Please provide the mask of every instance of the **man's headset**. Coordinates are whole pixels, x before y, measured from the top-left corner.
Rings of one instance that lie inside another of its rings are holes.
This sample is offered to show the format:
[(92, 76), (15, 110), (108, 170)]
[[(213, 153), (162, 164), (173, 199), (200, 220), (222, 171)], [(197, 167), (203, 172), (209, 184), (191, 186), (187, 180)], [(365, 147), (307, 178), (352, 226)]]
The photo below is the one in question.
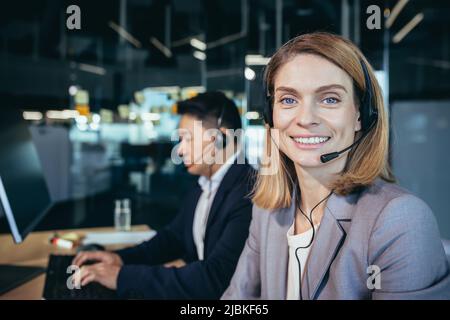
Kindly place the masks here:
[[(378, 112), (373, 103), (373, 88), (366, 65), (362, 60), (360, 62), (364, 75), (366, 89), (363, 93), (360, 99), (360, 116), (363, 134), (349, 146), (339, 151), (334, 152), (321, 155), (320, 159), (322, 163), (328, 162), (338, 157), (343, 153), (358, 145), (361, 141), (375, 126), (378, 120)], [(266, 98), (266, 102), (263, 114), (265, 123), (271, 128), (273, 128), (273, 96), (270, 95), (268, 91), (267, 83), (264, 83), (264, 87)]]
[(221, 131), (220, 128), (222, 127), (224, 114), (225, 114), (225, 107), (223, 104), (221, 107), (221, 111), (218, 118), (217, 119), (216, 128), (218, 131), (216, 135), (214, 136), (215, 138), (214, 142), (209, 143), (205, 146), (207, 147), (202, 148), (202, 151), (200, 155), (194, 159), (193, 163), (195, 163), (201, 160), (207, 152), (211, 152), (215, 147), (217, 150), (221, 150), (225, 148), (227, 144), (228, 143), (226, 134)]
[(221, 131), (220, 128), (222, 127), (224, 114), (225, 114), (225, 105), (222, 105), (221, 107), (221, 111), (218, 118), (217, 117), (217, 122), (216, 127), (219, 132), (216, 136), (215, 144), (216, 148), (220, 150), (225, 148), (227, 144), (227, 138), (226, 134)]

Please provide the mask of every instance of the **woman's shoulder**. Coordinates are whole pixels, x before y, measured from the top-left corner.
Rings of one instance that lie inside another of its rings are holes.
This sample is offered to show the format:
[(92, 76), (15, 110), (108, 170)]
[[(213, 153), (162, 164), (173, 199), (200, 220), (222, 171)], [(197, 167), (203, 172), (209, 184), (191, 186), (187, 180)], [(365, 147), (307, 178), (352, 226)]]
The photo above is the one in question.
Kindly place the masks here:
[(364, 191), (363, 191), (361, 199), (370, 200), (384, 206), (387, 206), (391, 204), (400, 204), (404, 206), (414, 206), (425, 207), (429, 208), (427, 204), (420, 198), (412, 192), (402, 187), (395, 183), (385, 181), (381, 179), (377, 179), (375, 182)]
[[(380, 210), (375, 216), (370, 226), (367, 234), (368, 240), (367, 254), (369, 263), (379, 265), (386, 270), (383, 274), (395, 276), (396, 281), (393, 291), (412, 291), (429, 286), (445, 276), (449, 272), (447, 260), (440, 236), (438, 225), (431, 208), (421, 199), (409, 191), (394, 184), (378, 180), (372, 188), (372, 193), (367, 193), (366, 198), (379, 202)], [(408, 267), (408, 273), (396, 272), (405, 267)], [(377, 200), (373, 199), (378, 196)]]
[(435, 218), (430, 207), (420, 198), (413, 193), (394, 183), (387, 182), (378, 178), (372, 185), (362, 192), (358, 202), (363, 208), (370, 208), (373, 210), (363, 210), (367, 215), (372, 215), (375, 224), (384, 224), (385, 220), (391, 223), (397, 223), (404, 226), (419, 227), (425, 223), (435, 224)]

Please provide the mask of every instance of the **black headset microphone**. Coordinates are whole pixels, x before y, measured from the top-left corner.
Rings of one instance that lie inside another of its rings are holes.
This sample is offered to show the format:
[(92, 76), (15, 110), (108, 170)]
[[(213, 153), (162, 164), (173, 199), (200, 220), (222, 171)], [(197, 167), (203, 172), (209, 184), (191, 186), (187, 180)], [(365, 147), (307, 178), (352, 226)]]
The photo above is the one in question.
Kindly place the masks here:
[(349, 146), (341, 150), (341, 151), (324, 154), (320, 156), (321, 163), (325, 163), (330, 161), (338, 157), (343, 153), (351, 149), (355, 146), (359, 144), (364, 137), (370, 132), (376, 122), (372, 122), (372, 123), (369, 128), (370, 129), (365, 130), (361, 136), (354, 142)]
[[(360, 63), (363, 71), (365, 83), (365, 89), (360, 100), (360, 113), (361, 125), (363, 132), (359, 138), (350, 145), (342, 150), (321, 155), (320, 159), (322, 163), (326, 163), (340, 156), (341, 154), (350, 150), (354, 147), (357, 147), (362, 140), (374, 127), (378, 120), (378, 113), (373, 104), (373, 88), (365, 62), (361, 60)], [(316, 204), (311, 211), (309, 217), (301, 210), (299, 197), (296, 205), (302, 214), (309, 222), (312, 228), (312, 236), (308, 245), (303, 247), (296, 248), (295, 253), (299, 269), (299, 296), (300, 300), (303, 300), (302, 291), (302, 277), (301, 264), (298, 255), (298, 250), (309, 248), (313, 243), (315, 232), (314, 224), (312, 220), (312, 213), (314, 209), (331, 196), (333, 192), (332, 190), (329, 195)], [(271, 128), (273, 128), (273, 98), (269, 94), (266, 82), (264, 85), (264, 89), (266, 97), (266, 103), (263, 114), (265, 123)], [(294, 188), (296, 184), (288, 172), (287, 175)], [(275, 142), (270, 134), (271, 139), (277, 147), (279, 149)]]

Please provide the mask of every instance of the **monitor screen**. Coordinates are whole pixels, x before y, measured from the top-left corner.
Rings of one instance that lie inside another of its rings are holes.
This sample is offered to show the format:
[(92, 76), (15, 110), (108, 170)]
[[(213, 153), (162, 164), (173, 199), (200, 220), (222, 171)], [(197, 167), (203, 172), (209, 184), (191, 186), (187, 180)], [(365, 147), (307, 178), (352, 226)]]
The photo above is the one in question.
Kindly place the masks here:
[(27, 123), (23, 119), (21, 110), (17, 108), (11, 108), (7, 107), (1, 109), (0, 125), (0, 208), (2, 212), (0, 215), (6, 217), (15, 242), (18, 243), (22, 242), (28, 233), (35, 227), (45, 214), (51, 204), (51, 200), (37, 152), (31, 138)]

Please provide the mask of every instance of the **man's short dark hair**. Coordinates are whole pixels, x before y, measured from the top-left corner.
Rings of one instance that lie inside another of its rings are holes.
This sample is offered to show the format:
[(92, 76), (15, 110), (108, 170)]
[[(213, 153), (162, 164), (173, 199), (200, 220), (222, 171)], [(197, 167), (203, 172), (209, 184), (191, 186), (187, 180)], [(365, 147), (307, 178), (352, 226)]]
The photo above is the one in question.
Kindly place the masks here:
[(220, 126), (229, 129), (238, 129), (242, 128), (241, 119), (236, 104), (230, 99), (225, 96), (225, 94), (219, 91), (212, 91), (199, 94), (192, 98), (179, 102), (178, 103), (178, 114), (183, 115), (187, 114), (193, 116), (198, 119), (210, 123), (213, 127), (217, 126), (219, 117), (221, 117), (221, 122)]

